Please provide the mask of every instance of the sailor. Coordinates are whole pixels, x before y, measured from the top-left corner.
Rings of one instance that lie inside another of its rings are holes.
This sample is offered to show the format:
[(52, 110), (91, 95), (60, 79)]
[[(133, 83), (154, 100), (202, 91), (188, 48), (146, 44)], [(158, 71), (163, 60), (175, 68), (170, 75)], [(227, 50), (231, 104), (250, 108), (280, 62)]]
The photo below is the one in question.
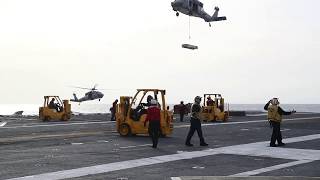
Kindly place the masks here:
[(191, 124), (187, 138), (185, 144), (187, 146), (193, 146), (190, 141), (195, 131), (197, 131), (200, 141), (200, 146), (208, 146), (208, 145), (205, 141), (203, 137), (203, 135), (202, 131), (200, 118), (201, 106), (200, 107), (201, 98), (200, 96), (196, 96), (194, 100), (194, 104), (192, 105), (191, 112), (191, 118), (190, 122)]
[(181, 101), (179, 107), (180, 122), (183, 122), (184, 116), (186, 112), (186, 106), (183, 101)]
[(116, 120), (115, 117), (116, 109), (118, 101), (118, 99), (117, 99), (112, 103), (112, 107), (110, 108), (111, 114), (111, 121), (115, 121)]
[(55, 98), (52, 98), (50, 102), (49, 103), (48, 108), (50, 109), (54, 109), (58, 112), (61, 112), (62, 110), (59, 104), (60, 103), (55, 103)]
[(207, 96), (207, 106), (213, 106), (214, 105), (214, 101), (212, 99), (210, 95), (208, 98)]
[[(296, 112), (296, 111), (287, 112), (282, 109), (279, 105), (280, 103), (278, 99), (279, 98), (272, 98), (264, 107), (264, 109), (268, 111), (268, 120), (270, 124), (270, 127), (273, 128), (270, 144), (270, 147), (284, 146), (286, 144), (282, 142), (282, 137), (280, 129), (280, 127), (282, 120), (282, 115), (290, 115)], [(274, 144), (277, 140), (278, 144)]]
[(147, 97), (147, 103), (144, 103), (143, 105), (148, 107), (151, 106), (151, 100), (154, 99), (153, 96), (149, 95)]
[(149, 125), (148, 130), (150, 138), (151, 137), (153, 145), (152, 147), (155, 148), (157, 148), (159, 136), (160, 136), (160, 108), (158, 107), (158, 103), (156, 99), (151, 99), (150, 101), (150, 105), (147, 110), (147, 115), (146, 119), (144, 123), (144, 126), (146, 126), (146, 124), (149, 120)]
[(52, 98), (48, 106), (50, 109), (56, 109), (55, 99), (53, 98)]

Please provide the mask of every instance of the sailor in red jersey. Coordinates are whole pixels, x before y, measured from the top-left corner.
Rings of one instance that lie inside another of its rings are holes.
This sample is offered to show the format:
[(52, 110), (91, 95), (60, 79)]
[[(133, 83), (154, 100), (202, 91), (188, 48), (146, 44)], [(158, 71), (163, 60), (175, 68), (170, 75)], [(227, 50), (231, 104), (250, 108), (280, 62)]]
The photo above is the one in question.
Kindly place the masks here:
[(150, 105), (148, 109), (147, 110), (147, 115), (145, 123), (144, 121), (144, 126), (146, 126), (146, 124), (149, 120), (149, 125), (148, 129), (149, 135), (152, 139), (153, 146), (151, 147), (156, 148), (157, 148), (158, 141), (160, 134), (160, 107), (159, 109), (157, 100), (153, 99), (150, 101)]

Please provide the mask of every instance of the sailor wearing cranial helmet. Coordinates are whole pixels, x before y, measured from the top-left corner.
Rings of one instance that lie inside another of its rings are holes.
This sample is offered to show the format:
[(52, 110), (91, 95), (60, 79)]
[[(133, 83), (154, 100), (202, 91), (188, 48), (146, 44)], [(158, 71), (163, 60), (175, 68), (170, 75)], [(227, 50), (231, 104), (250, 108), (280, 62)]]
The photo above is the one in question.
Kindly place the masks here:
[[(268, 111), (268, 120), (270, 123), (271, 128), (273, 128), (273, 129), (270, 142), (270, 147), (284, 146), (286, 144), (282, 142), (282, 137), (280, 129), (280, 127), (282, 120), (282, 116), (285, 115), (290, 115), (296, 112), (295, 110), (290, 111), (292, 112), (287, 112), (282, 109), (279, 105), (280, 105), (278, 98), (274, 98), (270, 100), (269, 101), (264, 107), (264, 109)], [(274, 144), (277, 140), (278, 144)]]

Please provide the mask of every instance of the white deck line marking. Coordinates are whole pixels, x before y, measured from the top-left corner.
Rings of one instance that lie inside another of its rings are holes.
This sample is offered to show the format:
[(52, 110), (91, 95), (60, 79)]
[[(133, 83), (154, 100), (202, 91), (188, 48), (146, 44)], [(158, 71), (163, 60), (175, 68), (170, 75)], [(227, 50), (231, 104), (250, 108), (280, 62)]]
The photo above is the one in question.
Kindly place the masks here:
[[(108, 121), (106, 122), (102, 121), (98, 122), (97, 121), (93, 122), (82, 122), (66, 123), (60, 124), (62, 123), (50, 124), (40, 124), (32, 125), (14, 126), (8, 126), (2, 127), (0, 128), (9, 129), (26, 128), (41, 127), (45, 127), (64, 126), (78, 125), (97, 124), (105, 124), (116, 123), (113, 121)], [(262, 120), (243, 121), (235, 122), (218, 123), (214, 123), (202, 124), (202, 126), (210, 126), (225, 125), (242, 124), (257, 123), (261, 122), (265, 122), (268, 120), (264, 119)], [(284, 121), (290, 121), (303, 120), (307, 120), (320, 119), (320, 117), (308, 117), (304, 118), (300, 118), (288, 119), (284, 119)], [(174, 126), (174, 128), (183, 128), (191, 126), (189, 125), (177, 125), (179, 126)]]
[[(263, 122), (267, 123), (267, 120), (265, 119), (261, 120), (257, 120), (247, 121), (231, 122), (215, 123), (210, 123), (202, 124), (202, 126), (211, 126), (228, 125), (241, 124), (245, 124), (256, 123)], [(308, 117), (304, 118), (295, 118), (287, 119), (283, 119), (283, 121), (292, 121), (303, 120), (307, 120), (320, 119), (320, 117)], [(179, 126), (174, 126), (174, 128), (183, 128), (191, 126), (189, 125), (177, 125)]]
[(254, 170), (245, 172), (232, 175), (229, 176), (231, 177), (244, 177), (256, 175), (263, 173), (272, 171), (289, 167), (302, 164), (309, 163), (313, 161), (314, 160), (298, 160), (300, 161), (295, 161), (287, 163), (277, 165), (264, 168)]
[(267, 113), (260, 113), (258, 114), (246, 114), (246, 116), (250, 117), (263, 116), (267, 115)]
[(15, 126), (4, 127), (2, 128), (10, 129), (25, 128), (42, 127), (47, 127), (62, 126), (79, 125), (96, 124), (104, 124), (115, 123), (113, 122), (107, 121), (109, 122), (79, 122), (71, 123), (67, 123), (59, 124), (61, 123), (51, 124), (43, 124), (31, 125)]
[(14, 120), (40, 120), (36, 118), (30, 118), (18, 117), (14, 118), (16, 117), (4, 117), (5, 119)]
[(183, 180), (179, 177), (171, 177), (171, 180)]
[[(93, 166), (79, 168), (54, 172), (16, 178), (10, 180), (37, 180), (48, 179), (55, 180), (80, 177), (90, 175), (105, 173), (114, 171), (127, 169), (149, 165), (159, 164), (181, 160), (191, 159), (220, 154), (229, 154), (244, 155), (255, 156), (272, 157), (277, 154), (276, 158), (291, 159), (296, 158), (294, 159), (303, 162), (312, 161), (320, 159), (320, 150), (312, 150), (281, 148), (265, 148), (269, 141), (246, 144), (224, 147), (213, 149), (209, 149), (200, 151), (182, 152), (178, 154), (165, 155), (131, 160), (111, 163)], [(297, 142), (318, 139), (320, 139), (320, 134), (316, 134), (312, 135), (290, 138), (283, 140), (286, 142)], [(262, 153), (255, 153), (262, 150), (262, 148), (265, 149)], [(306, 157), (307, 153), (312, 154), (307, 156)]]
[(83, 145), (85, 143), (71, 143), (71, 145)]
[(122, 147), (118, 147), (121, 149), (125, 149), (138, 147), (149, 146), (153, 145), (151, 144), (144, 144), (140, 145), (135, 145)]
[(163, 163), (180, 160), (185, 159), (189, 159), (211, 155), (217, 154), (216, 152), (198, 151), (192, 152), (187, 152), (179, 154), (166, 155), (146, 158), (139, 159), (119, 162), (93, 166), (74, 169), (41, 174), (10, 179), (13, 180), (40, 180), (44, 179), (57, 180), (63, 179), (80, 177), (89, 175), (105, 173), (120, 170), (127, 169), (144, 166)]
[[(220, 153), (225, 154), (240, 155), (253, 156), (265, 157), (276, 158), (286, 159), (297, 160), (320, 160), (320, 150), (303, 149), (285, 148), (280, 148), (268, 147), (269, 143), (269, 141), (263, 141), (265, 142), (260, 142), (247, 144), (243, 145), (237, 145), (226, 147), (217, 148), (222, 152)], [(314, 135), (304, 136), (284, 139), (284, 142), (289, 143), (300, 142), (318, 139), (320, 139), (320, 134), (316, 134)]]

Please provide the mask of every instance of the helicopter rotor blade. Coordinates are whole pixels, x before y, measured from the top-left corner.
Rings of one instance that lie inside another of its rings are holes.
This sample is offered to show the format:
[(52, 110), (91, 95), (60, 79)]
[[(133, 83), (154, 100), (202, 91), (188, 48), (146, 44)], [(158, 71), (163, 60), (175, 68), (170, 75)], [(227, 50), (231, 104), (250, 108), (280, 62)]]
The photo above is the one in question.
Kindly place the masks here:
[(97, 89), (94, 90), (100, 90), (113, 91), (117, 91), (121, 89), (104, 89), (106, 88), (100, 89), (101, 88)]
[(77, 86), (67, 86), (69, 87), (81, 89), (94, 91), (95, 90), (101, 90), (110, 91), (114, 91), (127, 90), (125, 89), (121, 89), (123, 88), (119, 89), (115, 88), (116, 89), (102, 88), (95, 88), (99, 85), (97, 84), (95, 84), (93, 88), (88, 88)]
[(76, 86), (69, 86), (71, 87), (80, 89), (93, 90), (91, 88), (87, 88)]

